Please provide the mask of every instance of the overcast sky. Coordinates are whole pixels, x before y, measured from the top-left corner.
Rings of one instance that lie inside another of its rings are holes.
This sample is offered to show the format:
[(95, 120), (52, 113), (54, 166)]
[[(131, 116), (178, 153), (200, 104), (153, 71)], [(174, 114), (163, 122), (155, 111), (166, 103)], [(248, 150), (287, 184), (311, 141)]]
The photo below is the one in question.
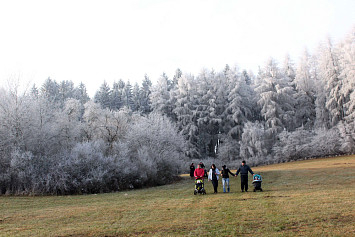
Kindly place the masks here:
[(30, 81), (40, 86), (48, 76), (58, 81), (71, 80), (77, 85), (82, 81), (87, 87), (91, 97), (105, 80), (110, 84), (120, 79), (141, 83), (146, 73), (154, 83), (164, 71), (171, 78), (178, 67), (185, 73), (198, 74), (202, 68), (212, 68), (219, 72), (226, 64), (233, 65), (237, 64), (242, 69), (250, 69), (255, 72), (271, 56), (281, 62), (288, 52), (295, 62), (306, 46), (311, 53), (328, 34), (336, 41), (344, 37), (355, 24), (355, 0), (347, 0), (232, 0), (96, 0), (42, 0), (0, 0), (0, 87), (5, 86), (9, 78), (19, 77), (24, 81)]

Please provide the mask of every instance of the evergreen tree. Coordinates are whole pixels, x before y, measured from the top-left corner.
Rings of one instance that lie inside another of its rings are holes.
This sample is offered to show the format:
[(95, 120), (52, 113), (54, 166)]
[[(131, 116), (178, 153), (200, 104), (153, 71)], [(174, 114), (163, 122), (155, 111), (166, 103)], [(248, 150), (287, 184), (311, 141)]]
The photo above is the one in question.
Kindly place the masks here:
[(39, 94), (39, 90), (37, 88), (35, 84), (34, 83), (31, 89), (31, 94), (34, 98), (38, 98)]
[[(122, 80), (121, 80), (117, 83), (118, 82), (114, 82), (113, 87), (111, 93), (111, 108), (114, 110), (118, 110), (123, 107), (123, 90), (124, 84)], [(123, 88), (122, 86), (123, 84)]]
[(59, 89), (58, 94), (59, 92), (59, 97), (60, 105), (63, 107), (67, 99), (72, 98), (74, 98), (74, 83), (71, 81), (61, 81), (59, 85)]
[(87, 90), (85, 84), (81, 82), (78, 87), (77, 86), (74, 90), (74, 98), (78, 100), (82, 106), (87, 102), (91, 99), (90, 98), (87, 92)]
[(173, 119), (175, 116), (172, 111), (173, 111), (173, 100), (170, 95), (169, 81), (167, 77), (164, 73), (158, 80), (157, 84), (152, 88), (152, 92), (150, 96), (151, 103), (153, 111), (157, 112), (166, 116)]
[(325, 83), (326, 101), (325, 106), (329, 112), (330, 118), (330, 125), (334, 126), (340, 121), (344, 118), (344, 96), (342, 92), (342, 84), (343, 82), (340, 76), (338, 56), (333, 46), (330, 38), (329, 37), (325, 45), (323, 45), (320, 60), (320, 70), (321, 76)]
[(95, 97), (95, 103), (99, 103), (100, 104), (102, 108), (110, 108), (111, 104), (111, 91), (109, 85), (108, 85), (105, 80), (104, 82), (101, 86), (99, 90), (99, 91), (96, 92)]
[(59, 101), (59, 86), (57, 82), (49, 77), (48, 78), (44, 83), (41, 88), (41, 95), (43, 96), (49, 101), (53, 103), (55, 103)]
[(309, 130), (313, 128), (314, 123), (316, 115), (315, 102), (315, 94), (316, 92), (314, 79), (311, 73), (311, 67), (310, 56), (307, 50), (305, 50), (303, 55), (298, 65), (295, 80), (297, 91), (296, 98), (297, 96), (297, 101), (295, 118), (297, 127), (304, 126)]
[(174, 75), (172, 83), (173, 83), (173, 84), (175, 88), (178, 84), (179, 77), (180, 79), (182, 76), (182, 72), (179, 68), (175, 71), (175, 75)]
[(291, 129), (294, 127), (293, 124), (294, 106), (295, 102), (293, 97), (294, 91), (286, 77), (281, 73), (276, 63), (272, 58), (267, 63), (263, 71), (259, 74), (260, 80), (260, 85), (257, 86), (256, 90), (259, 95), (258, 104), (261, 108), (261, 114), (265, 122), (265, 128), (270, 130), (275, 135), (280, 132), (284, 129)]
[(133, 104), (132, 111), (140, 111), (141, 107), (141, 91), (139, 86), (136, 82), (133, 88), (132, 94)]
[(125, 106), (133, 111), (134, 111), (134, 106), (133, 91), (132, 87), (129, 81), (125, 84), (125, 86), (123, 92), (123, 100), (124, 106)]
[(344, 99), (344, 109), (345, 114), (344, 121), (341, 122), (338, 127), (341, 135), (343, 139), (343, 143), (342, 148), (345, 153), (355, 153), (355, 87), (355, 31), (355, 26), (344, 40), (340, 43), (339, 48), (339, 64), (340, 74), (339, 76), (343, 83), (341, 89)]
[(179, 77), (177, 87), (174, 94), (176, 98), (175, 107), (173, 111), (176, 116), (176, 122), (178, 129), (188, 143), (186, 155), (191, 158), (201, 158), (201, 157), (197, 148), (197, 133), (198, 129), (196, 125), (196, 117), (194, 111), (196, 108), (192, 98), (196, 95), (195, 89), (197, 88), (193, 84), (193, 79), (183, 76)]
[(151, 113), (151, 103), (150, 99), (152, 83), (148, 76), (146, 74), (143, 81), (140, 94), (141, 98), (140, 107), (140, 109), (143, 114), (148, 114), (150, 111)]

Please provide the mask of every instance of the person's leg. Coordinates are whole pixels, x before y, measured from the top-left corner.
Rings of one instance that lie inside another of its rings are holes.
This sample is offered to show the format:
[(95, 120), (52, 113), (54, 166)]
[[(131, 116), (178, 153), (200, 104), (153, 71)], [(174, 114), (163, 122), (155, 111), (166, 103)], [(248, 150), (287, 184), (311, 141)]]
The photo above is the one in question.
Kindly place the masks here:
[(241, 176), (241, 191), (244, 192), (244, 187), (243, 176)]
[(245, 175), (244, 180), (245, 190), (247, 193), (248, 189), (248, 175)]
[(225, 187), (226, 183), (226, 179), (224, 178), (222, 178), (222, 182), (223, 190), (224, 194), (226, 191)]
[(217, 193), (218, 184), (218, 180), (213, 181), (215, 182), (214, 188), (214, 192)]
[(229, 179), (230, 178), (226, 178), (226, 179), (225, 183), (226, 181), (227, 191), (230, 192)]
[(241, 178), (242, 187), (242, 191), (244, 191), (244, 189), (247, 193), (248, 187), (248, 176), (246, 175), (242, 175)]

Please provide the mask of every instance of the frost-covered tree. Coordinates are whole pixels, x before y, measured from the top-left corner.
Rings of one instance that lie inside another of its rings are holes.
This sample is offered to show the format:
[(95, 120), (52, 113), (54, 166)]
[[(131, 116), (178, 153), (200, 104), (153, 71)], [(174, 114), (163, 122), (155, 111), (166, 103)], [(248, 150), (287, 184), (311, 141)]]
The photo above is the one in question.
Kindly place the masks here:
[(141, 91), (139, 86), (136, 82), (133, 88), (132, 94), (133, 104), (132, 110), (134, 111), (138, 111), (141, 110)]
[(289, 81), (287, 77), (281, 73), (274, 59), (269, 59), (264, 69), (259, 72), (260, 84), (256, 86), (256, 90), (259, 98), (257, 102), (261, 109), (261, 115), (265, 121), (265, 127), (271, 130), (273, 134), (277, 135), (276, 134), (284, 129), (294, 129), (294, 112), (295, 101), (293, 96), (295, 92)]
[(339, 64), (340, 74), (339, 76), (342, 81), (342, 85), (341, 92), (344, 98), (344, 121), (341, 122), (338, 127), (341, 135), (343, 139), (343, 148), (344, 152), (349, 153), (355, 153), (355, 88), (355, 48), (355, 28), (353, 28), (351, 32), (347, 36), (339, 45)]
[(140, 94), (141, 98), (140, 99), (140, 109), (143, 114), (147, 114), (152, 111), (151, 106), (151, 102), (150, 97), (151, 93), (152, 83), (148, 76), (146, 74), (143, 81)]
[(123, 105), (132, 110), (134, 110), (134, 105), (133, 90), (132, 86), (129, 81), (125, 84), (125, 86), (123, 90)]
[(193, 78), (186, 75), (179, 77), (177, 87), (174, 93), (176, 100), (175, 105), (173, 111), (176, 116), (177, 121), (176, 122), (178, 128), (180, 132), (188, 142), (186, 154), (192, 158), (200, 158), (200, 156), (197, 145), (197, 138), (198, 132), (197, 121), (196, 112), (195, 114), (196, 104), (194, 103), (194, 99), (196, 96), (196, 86), (194, 83), (194, 78)]
[(319, 64), (320, 68), (320, 75), (325, 84), (326, 101), (325, 104), (326, 109), (329, 111), (330, 118), (330, 125), (335, 126), (338, 122), (344, 118), (344, 96), (342, 92), (342, 86), (343, 82), (340, 76), (339, 62), (338, 55), (335, 48), (332, 43), (329, 37), (326, 42), (323, 46), (321, 50), (320, 60)]
[(83, 105), (90, 100), (90, 98), (87, 92), (87, 90), (85, 84), (81, 82), (78, 87), (77, 86), (74, 90), (74, 94), (73, 98), (79, 100), (81, 105)]
[(273, 147), (273, 154), (274, 160), (271, 162), (284, 162), (292, 160), (295, 160), (306, 157), (313, 157), (311, 150), (307, 149), (308, 144), (312, 143), (312, 140), (314, 136), (314, 132), (305, 129), (302, 127), (292, 132), (284, 131), (277, 135), (277, 139)]
[(89, 101), (85, 106), (85, 112), (83, 116), (84, 123), (84, 132), (86, 141), (99, 140), (103, 140), (107, 144), (110, 149), (112, 149), (114, 143), (124, 136), (126, 132), (129, 115), (129, 111), (126, 109), (122, 109), (118, 111), (111, 111), (107, 109), (103, 109), (99, 107), (96, 103)]
[(313, 127), (316, 115), (315, 103), (316, 93), (315, 83), (315, 79), (312, 75), (311, 70), (312, 65), (311, 62), (311, 57), (306, 49), (299, 62), (296, 73), (295, 80), (296, 87), (297, 91), (296, 98), (297, 101), (295, 118), (297, 127), (304, 126), (308, 129), (312, 129)]
[(123, 90), (125, 86), (125, 83), (121, 80), (118, 81), (120, 82), (114, 82), (113, 85), (111, 93), (111, 109), (114, 110), (118, 110), (123, 107), (124, 102), (123, 101)]
[(173, 104), (174, 102), (170, 95), (170, 84), (168, 79), (166, 75), (164, 73), (158, 80), (156, 85), (152, 87), (152, 91), (150, 96), (151, 104), (153, 111), (158, 112), (171, 118), (175, 117), (174, 116), (172, 110), (173, 112)]
[(133, 164), (137, 166), (139, 178), (142, 182), (148, 184), (152, 183), (163, 184), (172, 181), (174, 177), (174, 174), (178, 174), (181, 169), (181, 165), (184, 160), (185, 142), (182, 136), (178, 134), (178, 130), (172, 122), (166, 117), (152, 112), (147, 118), (141, 117), (134, 123), (131, 125), (127, 134), (127, 147), (129, 147), (129, 156)]
[(100, 91), (97, 91), (94, 98), (95, 102), (100, 104), (102, 108), (110, 108), (111, 104), (111, 90), (109, 85), (108, 85), (105, 80), (104, 82), (101, 86), (99, 90)]
[(173, 78), (172, 82), (174, 86), (175, 88), (178, 84), (179, 77), (180, 78), (181, 78), (183, 74), (182, 73), (181, 69), (177, 68), (179, 69), (176, 69), (175, 74), (173, 77)]
[(215, 75), (214, 71), (203, 70), (197, 77), (197, 93), (198, 100), (196, 110), (197, 121), (197, 125), (199, 130), (198, 135), (198, 146), (200, 153), (202, 157), (206, 157), (210, 156), (212, 157), (216, 156), (217, 148), (219, 140), (219, 136), (220, 128), (222, 121), (220, 116), (224, 112), (223, 107), (226, 103), (222, 104), (223, 98), (222, 88), (218, 87), (219, 85), (224, 86), (220, 82), (220, 77)]
[(231, 84), (231, 89), (228, 95), (228, 106), (225, 112), (227, 121), (231, 123), (227, 125), (226, 132), (230, 133), (231, 137), (235, 139), (240, 140), (243, 129), (244, 124), (248, 121), (254, 121), (254, 109), (256, 106), (255, 93), (248, 83), (249, 79), (248, 75), (244, 72), (240, 77), (237, 72), (229, 70), (229, 71), (226, 75)]
[(58, 94), (59, 98), (59, 102), (61, 106), (65, 106), (64, 105), (67, 99), (76, 97), (75, 96), (74, 91), (74, 83), (71, 81), (62, 81), (59, 83)]
[(59, 86), (57, 82), (49, 77), (48, 78), (44, 83), (41, 88), (41, 95), (43, 96), (50, 101), (54, 103), (59, 101)]
[(233, 160), (239, 158), (239, 153), (240, 147), (239, 142), (242, 136), (244, 124), (249, 121), (254, 121), (256, 113), (256, 106), (255, 93), (251, 86), (251, 82), (249, 76), (245, 70), (240, 75), (236, 69), (225, 69), (224, 73), (230, 86), (226, 93), (228, 93), (227, 100), (227, 104), (223, 118), (223, 132), (221, 142), (221, 146), (219, 150), (219, 158), (225, 160)]
[(341, 92), (344, 98), (344, 102), (345, 116), (349, 115), (355, 112), (354, 100), (351, 98), (355, 90), (355, 50), (355, 26), (344, 40), (340, 43), (339, 48), (339, 67), (340, 73), (339, 77), (342, 82)]
[(240, 142), (240, 155), (241, 159), (247, 159), (249, 163), (266, 163), (269, 151), (266, 149), (271, 146), (269, 145), (270, 141), (269, 142), (270, 137), (269, 133), (260, 122), (250, 123), (252, 122), (247, 122), (244, 127), (242, 138)]
[(36, 85), (34, 84), (31, 89), (31, 94), (34, 98), (38, 98), (39, 94), (39, 91)]
[(73, 99), (67, 99), (62, 112), (58, 114), (58, 116), (56, 120), (58, 125), (58, 139), (62, 144), (61, 146), (65, 149), (69, 149), (73, 147), (75, 143), (81, 141), (82, 134), (82, 125), (80, 121), (81, 113), (81, 105), (79, 100)]

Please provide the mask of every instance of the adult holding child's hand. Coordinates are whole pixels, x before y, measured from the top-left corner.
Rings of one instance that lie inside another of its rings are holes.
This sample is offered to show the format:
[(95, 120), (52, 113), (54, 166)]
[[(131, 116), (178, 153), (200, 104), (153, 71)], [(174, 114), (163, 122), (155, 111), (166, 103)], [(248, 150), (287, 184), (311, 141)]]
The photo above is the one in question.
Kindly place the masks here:
[(247, 193), (248, 189), (248, 172), (249, 172), (253, 175), (254, 173), (248, 165), (245, 164), (247, 163), (243, 160), (241, 165), (237, 171), (236, 174), (236, 178), (240, 172), (241, 176), (241, 191), (244, 192), (244, 188)]

